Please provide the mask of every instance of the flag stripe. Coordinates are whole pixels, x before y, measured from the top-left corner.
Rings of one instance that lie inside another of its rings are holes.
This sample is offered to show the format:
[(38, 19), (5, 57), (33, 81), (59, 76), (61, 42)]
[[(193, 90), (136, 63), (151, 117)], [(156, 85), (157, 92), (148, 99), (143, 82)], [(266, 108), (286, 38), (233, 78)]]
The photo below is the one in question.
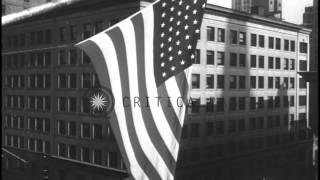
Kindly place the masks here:
[[(153, 18), (154, 16), (152, 7), (148, 7), (144, 9), (143, 14), (145, 33), (145, 62), (146, 60), (145, 67), (146, 81), (148, 96), (151, 97), (159, 97), (158, 93), (155, 79), (153, 55), (153, 51), (154, 23)], [(158, 106), (158, 100), (151, 98), (150, 101), (150, 108), (155, 122), (158, 129), (166, 143), (170, 149), (172, 153), (174, 158), (177, 159), (177, 157), (179, 146), (176, 136), (176, 130), (171, 128), (170, 119), (167, 119), (163, 111), (162, 106)]]
[(127, 126), (125, 110), (122, 104), (122, 98), (118, 98), (123, 96), (122, 92), (123, 86), (122, 88), (120, 80), (120, 75), (118, 63), (118, 59), (116, 51), (112, 41), (107, 35), (103, 34), (96, 35), (92, 39), (101, 49), (103, 53), (105, 62), (107, 65), (109, 72), (112, 90), (114, 94), (115, 98), (115, 112), (117, 116), (118, 122), (119, 120), (119, 125), (123, 140), (125, 149), (129, 160), (130, 166), (130, 171), (135, 179), (149, 180), (148, 176), (144, 173), (145, 168), (136, 156), (136, 151), (133, 145), (136, 145), (131, 140), (130, 128), (131, 127)]
[[(162, 157), (166, 164), (172, 174), (174, 174), (175, 166), (175, 160), (168, 146), (159, 132), (158, 128), (156, 127), (154, 119), (151, 113), (150, 107), (144, 107), (148, 102), (143, 97), (148, 97), (146, 86), (145, 70), (144, 45), (144, 28), (143, 18), (141, 14), (139, 14), (131, 19), (135, 29), (136, 43), (136, 47), (137, 52), (138, 68), (138, 79), (140, 87), (139, 89), (139, 93), (142, 98), (140, 101), (142, 101), (142, 107), (141, 107), (143, 118), (150, 136), (153, 144)], [(154, 98), (153, 96), (149, 98)]]
[[(104, 87), (112, 89), (106, 64), (105, 59), (101, 50), (98, 45), (91, 40), (90, 40), (85, 44), (82, 45), (85, 47), (82, 47), (87, 55), (93, 60), (92, 63), (96, 71), (100, 85)], [(111, 128), (118, 144), (120, 151), (123, 156), (122, 157), (124, 161), (125, 165), (127, 169), (130, 169), (130, 164), (128, 163), (129, 161), (125, 148), (122, 135), (120, 129), (119, 122), (117, 118), (117, 116), (114, 111), (111, 115), (112, 118), (109, 118), (109, 122), (112, 128)]]
[(179, 90), (181, 95), (182, 98), (183, 96), (183, 101), (186, 106), (188, 104), (187, 99), (186, 93), (188, 92), (189, 88), (189, 83), (186, 76), (187, 76), (187, 75), (184, 71), (180, 73), (175, 76), (176, 82), (178, 85)]
[[(144, 152), (138, 139), (138, 136), (136, 130), (135, 132), (135, 128), (132, 115), (132, 111), (131, 107), (125, 107), (125, 115), (129, 133), (130, 135), (130, 139), (133, 145), (133, 149), (135, 153), (135, 155), (140, 165), (144, 170), (148, 177), (152, 180), (162, 179), (161, 178), (159, 174), (154, 167)], [(115, 28), (106, 33), (110, 36), (115, 47), (118, 60), (119, 63), (117, 68), (119, 68), (120, 72), (120, 76), (122, 88), (122, 92), (123, 96), (121, 97), (128, 97), (129, 99), (133, 98), (130, 96), (129, 87), (129, 76), (127, 67), (127, 56), (126, 51), (123, 50), (126, 49), (124, 39), (120, 30), (119, 27), (115, 27)]]
[[(131, 103), (131, 108), (133, 123), (140, 145), (146, 156), (150, 161), (153, 166), (157, 169), (162, 179), (174, 179), (170, 171), (162, 158), (152, 142), (148, 133), (145, 122), (142, 115), (141, 107), (135, 103)], [(127, 70), (128, 76), (129, 82), (128, 80), (129, 86), (129, 96), (131, 97), (140, 99), (140, 97), (145, 98), (139, 94), (139, 88), (137, 65), (136, 42), (135, 31), (132, 23), (129, 19), (119, 24), (119, 26), (123, 36), (126, 53)], [(118, 68), (124, 68), (123, 66)], [(139, 105), (141, 106), (141, 101)], [(145, 121), (150, 121), (149, 119)]]

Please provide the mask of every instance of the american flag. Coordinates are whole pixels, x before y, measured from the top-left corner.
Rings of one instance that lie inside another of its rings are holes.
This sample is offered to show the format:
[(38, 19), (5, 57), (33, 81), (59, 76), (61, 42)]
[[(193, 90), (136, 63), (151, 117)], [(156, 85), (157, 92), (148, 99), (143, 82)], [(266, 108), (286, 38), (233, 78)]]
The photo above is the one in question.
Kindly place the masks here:
[(101, 86), (110, 87), (115, 97), (115, 104), (113, 117), (110, 121), (111, 126), (126, 166), (134, 180), (173, 180), (179, 149), (180, 138), (185, 116), (190, 78), (190, 67), (195, 56), (194, 54), (204, 11), (206, 0), (159, 0), (135, 14), (104, 31), (92, 37), (77, 44), (79, 48), (83, 49), (91, 59), (97, 74)]

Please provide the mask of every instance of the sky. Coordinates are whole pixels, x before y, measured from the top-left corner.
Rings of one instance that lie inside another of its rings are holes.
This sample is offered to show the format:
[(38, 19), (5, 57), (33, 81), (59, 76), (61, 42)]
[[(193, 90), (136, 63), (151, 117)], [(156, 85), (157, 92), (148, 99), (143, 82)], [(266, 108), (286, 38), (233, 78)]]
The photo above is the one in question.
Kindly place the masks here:
[[(304, 12), (304, 8), (313, 4), (313, 0), (282, 0), (283, 12), (283, 19), (286, 21), (297, 24), (302, 24), (302, 17)], [(208, 4), (209, 3), (217, 5), (222, 6), (229, 8), (231, 8), (231, 0), (208, 0)]]

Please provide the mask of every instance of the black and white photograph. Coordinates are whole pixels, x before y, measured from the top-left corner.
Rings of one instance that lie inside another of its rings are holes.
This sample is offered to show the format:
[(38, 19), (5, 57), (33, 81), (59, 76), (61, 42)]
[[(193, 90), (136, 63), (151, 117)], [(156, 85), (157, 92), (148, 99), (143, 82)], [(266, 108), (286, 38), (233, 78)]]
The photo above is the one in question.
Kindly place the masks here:
[(6, 180), (318, 180), (318, 113), (319, 92), (318, 87), (318, 0), (2, 0), (1, 35), (2, 48), (1, 69), (1, 179)]

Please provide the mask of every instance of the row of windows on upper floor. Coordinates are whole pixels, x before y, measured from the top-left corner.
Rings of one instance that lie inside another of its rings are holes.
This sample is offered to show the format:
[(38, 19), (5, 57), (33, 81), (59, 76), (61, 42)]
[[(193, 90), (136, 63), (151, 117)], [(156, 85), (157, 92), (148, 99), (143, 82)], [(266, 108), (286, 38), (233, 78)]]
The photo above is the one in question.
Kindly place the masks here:
[[(28, 67), (44, 67), (51, 66), (52, 62), (51, 58), (52, 54), (50, 51), (40, 52), (27, 54), (23, 54), (5, 55), (3, 59), (3, 67), (10, 69), (16, 69)], [(265, 56), (261, 55), (250, 55), (250, 68), (263, 68), (268, 67), (268, 69), (277, 69), (290, 70), (295, 70), (295, 59), (283, 58), (282, 63), (280, 57), (273, 57), (269, 56), (267, 60), (267, 67), (265, 64)], [(78, 56), (80, 56), (81, 64), (90, 64), (91, 62), (89, 57), (82, 51), (78, 50), (71, 48), (73, 49), (62, 49), (58, 51), (58, 58), (57, 65), (78, 65)], [(226, 57), (225, 52), (219, 51), (216, 52), (216, 58), (215, 55), (215, 51), (207, 50), (206, 53), (206, 65), (217, 65), (222, 66), (226, 64), (225, 61)], [(229, 67), (247, 67), (248, 59), (246, 54), (239, 54), (232, 52), (229, 55)], [(195, 58), (193, 60), (193, 64), (200, 64), (201, 58), (200, 50), (196, 50), (195, 54)], [(307, 61), (300, 60), (300, 70), (307, 70)]]
[[(250, 57), (249, 62), (246, 54), (239, 54), (231, 52), (229, 55), (229, 60), (228, 65), (231, 67), (240, 67), (245, 68), (249, 66), (251, 68), (259, 68), (264, 69), (266, 66), (268, 69), (285, 70), (296, 70), (296, 61), (295, 59), (283, 58), (282, 62), (280, 57), (273, 57), (269, 56), (266, 62), (265, 57), (266, 56), (260, 55), (250, 55)], [(217, 54), (215, 58), (215, 51), (210, 50), (206, 50), (206, 65), (212, 65), (225, 66), (227, 65), (225, 52), (220, 51), (216, 52)], [(200, 64), (201, 62), (201, 57), (200, 50), (196, 50), (195, 54), (195, 58), (194, 58), (192, 63), (195, 64)], [(300, 60), (300, 69), (302, 70), (306, 70), (307, 68), (307, 61), (303, 60)]]
[[(115, 168), (124, 169), (123, 163), (121, 158), (117, 151), (107, 151), (104, 160), (102, 155), (103, 149), (92, 149), (88, 147), (79, 146), (72, 144), (58, 143), (56, 147), (57, 147), (57, 155), (59, 156), (91, 163), (101, 165), (108, 167)], [(31, 151), (48, 154), (52, 153), (50, 147), (51, 149), (51, 143), (47, 140), (31, 138), (26, 138), (22, 136), (18, 136), (9, 134), (6, 134), (4, 140), (4, 145), (23, 149), (27, 149)]]
[(10, 49), (11, 48), (18, 48), (27, 46), (44, 45), (48, 45), (52, 43), (56, 38), (58, 43), (63, 43), (79, 41), (88, 38), (93, 35), (98, 33), (119, 21), (118, 19), (113, 19), (106, 23), (102, 21), (98, 21), (94, 23), (87, 23), (82, 25), (82, 27), (78, 25), (62, 26), (57, 28), (57, 30), (49, 29), (34, 31), (27, 33), (21, 33), (13, 35), (9, 35), (6, 39), (7, 43), (6, 44), (6, 48)]
[[(97, 140), (101, 140), (103, 137), (103, 128), (102, 124), (94, 123), (95, 124), (87, 123), (78, 123), (75, 121), (57, 120), (55, 128), (55, 132), (60, 136), (77, 137), (79, 133), (81, 138), (88, 139)], [(25, 129), (31, 132), (42, 133), (50, 133), (50, 119), (48, 118), (32, 117), (28, 117), (26, 123), (24, 117), (25, 116), (18, 116), (10, 114), (5, 115), (4, 127), (7, 128), (25, 130)], [(114, 141), (113, 135), (109, 126), (108, 126), (106, 130), (106, 137), (110, 138)], [(80, 130), (79, 128), (80, 125)]]
[(286, 129), (290, 126), (298, 125), (301, 129), (307, 127), (306, 120), (306, 113), (299, 113), (299, 120), (294, 120), (294, 114), (283, 113), (276, 115), (261, 116), (246, 118), (235, 118), (223, 121), (218, 121), (220, 120), (214, 122), (208, 121), (202, 124), (198, 122), (191, 122), (184, 125), (182, 133), (182, 139), (195, 138), (214, 136), (219, 135), (223, 135), (237, 133), (245, 134), (246, 133), (250, 133), (253, 131), (262, 131), (265, 129), (269, 129), (282, 128)]
[[(206, 77), (206, 84), (204, 84), (206, 89), (220, 89), (266, 89), (264, 88), (273, 89), (292, 89), (296, 88), (296, 83), (295, 78), (291, 77), (276, 77), (254, 76), (248, 76), (226, 75), (220, 75), (206, 74), (205, 79)], [(193, 89), (200, 89), (201, 85), (200, 74), (192, 74), (192, 78), (191, 87)], [(307, 88), (307, 84), (306, 81), (301, 78), (299, 78), (299, 89), (303, 89)], [(267, 86), (265, 86), (265, 79), (267, 79)], [(228, 87), (226, 87), (227, 82), (228, 83)]]
[[(286, 145), (303, 141), (311, 138), (310, 134), (304, 129), (303, 129), (296, 132), (297, 133), (291, 132), (287, 132), (265, 136), (251, 137), (244, 140), (230, 141), (226, 143), (208, 144), (204, 146), (200, 147), (193, 147), (186, 149), (181, 149), (179, 155), (179, 159), (178, 161), (184, 164), (205, 161), (210, 161), (214, 159), (218, 159), (224, 157), (232, 156), (236, 154), (242, 154), (259, 150), (276, 147), (277, 146)], [(304, 151), (304, 154), (297, 159), (300, 162), (305, 160), (305, 155), (307, 151)], [(189, 179), (191, 180), (195, 178)]]
[[(237, 101), (236, 97), (229, 98), (229, 105), (226, 101), (224, 97), (218, 98), (207, 98), (206, 106), (206, 112), (215, 112), (220, 113), (225, 112), (227, 105), (229, 108), (229, 112), (240, 111), (244, 111), (248, 109), (252, 111), (259, 110), (264, 110), (266, 106), (269, 109), (280, 108), (280, 96), (275, 96), (273, 101), (273, 96), (268, 96), (268, 99), (262, 96), (259, 97), (239, 97)], [(78, 109), (77, 104), (78, 99), (75, 97), (58, 97), (57, 100), (57, 112), (63, 112), (61, 113), (69, 112), (74, 113), (78, 112), (85, 113), (89, 113), (91, 109), (88, 98), (82, 98), (80, 102), (80, 109)], [(51, 100), (50, 96), (27, 96), (27, 109), (30, 111), (40, 111), (51, 112)], [(24, 109), (25, 105), (24, 96), (13, 95), (5, 95), (5, 108), (15, 108)], [(189, 108), (189, 113), (200, 113), (201, 106), (203, 107), (200, 103), (200, 98), (192, 98), (191, 108)], [(282, 108), (295, 106), (295, 96), (283, 96)], [(299, 98), (299, 106), (307, 106), (307, 100), (306, 96), (302, 95)]]
[[(294, 40), (283, 39), (281, 42), (281, 38), (269, 36), (267, 39), (268, 39), (268, 48), (271, 49), (281, 50), (295, 52), (296, 50), (296, 41)], [(226, 30), (222, 28), (217, 28), (209, 26), (207, 26), (207, 41), (216, 41), (218, 42), (225, 43), (226, 39)], [(229, 31), (230, 43), (232, 45), (247, 45), (247, 32), (240, 32), (235, 30), (231, 30)], [(265, 35), (256, 34), (254, 33), (250, 33), (250, 46), (255, 47), (265, 48), (266, 44)], [(307, 53), (308, 51), (308, 44), (304, 42), (300, 42), (300, 53)], [(282, 41), (283, 43), (283, 48), (282, 45)], [(216, 35), (217, 33), (217, 37), (216, 39)]]
[[(27, 79), (25, 80), (25, 76), (23, 75), (11, 75), (3, 76), (4, 80), (4, 88), (20, 89), (24, 89), (25, 87), (29, 89), (46, 89), (51, 88), (51, 75), (49, 74), (29, 74), (31, 75), (27, 75)], [(72, 73), (66, 74), (59, 73), (57, 77), (57, 85), (56, 87), (65, 89), (66, 88), (71, 88), (73, 89), (78, 87), (77, 84), (78, 84), (77, 75), (76, 73)], [(98, 79), (95, 73), (85, 72), (87, 73), (81, 73), (80, 76), (80, 82), (81, 88), (93, 88), (100, 87), (100, 85), (98, 81)], [(27, 84), (24, 83), (27, 81)]]
[[(200, 98), (192, 98), (191, 105), (188, 109), (188, 113), (193, 114), (203, 112), (203, 110), (208, 113), (212, 113), (215, 112), (219, 113), (228, 112), (234, 112), (239, 111), (239, 112), (248, 110), (253, 111), (260, 110), (264, 110), (268, 109), (268, 110), (284, 108), (295, 107), (295, 96), (284, 96), (269, 96), (263, 97), (265, 96), (253, 97), (237, 97), (223, 98), (225, 97), (218, 98), (210, 97), (206, 98), (206, 104), (201, 106)], [(299, 106), (303, 107), (307, 105), (307, 96), (301, 95), (299, 98)]]
[[(53, 53), (49, 51), (38, 51), (40, 52), (32, 53), (23, 53), (3, 56), (3, 64), (2, 64), (4, 68), (13, 69), (18, 69), (28, 67), (50, 67), (53, 62), (52, 61), (52, 57)], [(58, 58), (57, 65), (77, 65), (78, 63), (86, 65), (91, 63), (91, 59), (87, 56), (85, 52), (73, 48), (71, 49), (62, 49), (58, 51)], [(80, 62), (78, 62), (79, 60), (80, 58)]]

